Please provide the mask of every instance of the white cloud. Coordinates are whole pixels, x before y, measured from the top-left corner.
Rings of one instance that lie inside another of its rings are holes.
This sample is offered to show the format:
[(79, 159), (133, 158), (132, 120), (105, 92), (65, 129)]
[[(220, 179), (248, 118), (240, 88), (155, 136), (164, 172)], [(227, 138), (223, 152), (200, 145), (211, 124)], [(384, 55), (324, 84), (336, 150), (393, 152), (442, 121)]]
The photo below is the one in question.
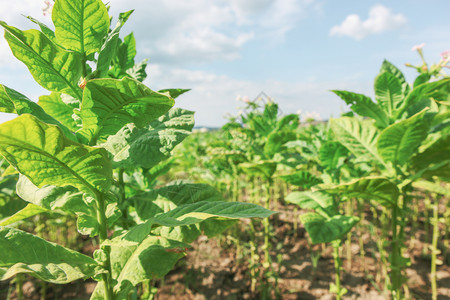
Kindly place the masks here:
[(295, 26), (299, 19), (308, 15), (305, 11), (312, 10), (316, 11), (318, 0), (219, 0), (215, 1), (203, 0), (193, 0), (187, 2), (183, 0), (147, 0), (131, 0), (125, 1), (111, 0), (111, 15), (116, 16), (119, 12), (137, 8), (131, 17), (123, 32), (132, 26), (138, 42), (138, 52), (150, 57), (151, 61), (174, 65), (204, 63), (215, 61), (228, 61), (240, 58), (242, 48), (253, 39), (263, 39), (273, 42), (282, 42), (286, 34)]
[(397, 14), (392, 13), (390, 9), (382, 5), (375, 5), (370, 10), (368, 19), (362, 21), (358, 15), (354, 14), (348, 15), (344, 21), (339, 25), (333, 27), (330, 31), (330, 35), (335, 36), (349, 36), (354, 38), (360, 40), (369, 35), (376, 34), (399, 28), (407, 22), (407, 18), (401, 13)]
[(198, 126), (221, 126), (226, 123), (225, 114), (235, 115), (238, 111), (236, 99), (238, 95), (252, 99), (263, 91), (277, 102), (284, 114), (295, 113), (300, 109), (305, 112), (317, 112), (322, 118), (327, 119), (332, 115), (336, 117), (345, 109), (346, 105), (329, 90), (336, 89), (349, 90), (367, 94), (372, 88), (370, 83), (366, 84), (362, 83), (358, 75), (354, 75), (350, 78), (344, 77), (328, 82), (313, 78), (306, 81), (299, 81), (285, 82), (274, 80), (255, 81), (251, 80), (239, 80), (226, 76), (204, 71), (195, 71), (178, 68), (171, 68), (163, 65), (153, 64), (148, 67), (149, 79), (143, 82), (154, 90), (166, 88), (191, 88), (192, 90), (176, 99), (176, 106), (196, 111), (195, 119)]

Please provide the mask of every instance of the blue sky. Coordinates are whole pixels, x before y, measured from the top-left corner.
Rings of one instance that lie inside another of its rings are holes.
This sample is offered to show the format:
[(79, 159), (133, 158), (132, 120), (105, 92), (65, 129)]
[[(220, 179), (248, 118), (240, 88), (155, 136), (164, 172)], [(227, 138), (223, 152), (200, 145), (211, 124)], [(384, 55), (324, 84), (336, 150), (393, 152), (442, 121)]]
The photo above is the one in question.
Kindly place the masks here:
[[(405, 67), (405, 63), (420, 64), (419, 56), (410, 49), (416, 44), (425, 43), (424, 54), (429, 63), (437, 63), (440, 59), (439, 53), (450, 49), (450, 0), (419, 1), (415, 0), (382, 1), (330, 0), (149, 0), (109, 0), (114, 23), (119, 12), (137, 9), (122, 30), (124, 34), (134, 31), (138, 49), (138, 60), (149, 58), (148, 78), (145, 82), (151, 89), (173, 88), (192, 88), (190, 92), (177, 99), (177, 106), (196, 111), (196, 126), (221, 126), (227, 121), (224, 117), (227, 113), (236, 114), (240, 103), (236, 101), (237, 96), (253, 98), (263, 91), (277, 102), (284, 113), (294, 113), (301, 109), (303, 116), (311, 112), (323, 119), (338, 115), (347, 109), (342, 101), (328, 90), (335, 89), (345, 89), (369, 95), (373, 95), (373, 81), (383, 60), (387, 59), (403, 70), (411, 82), (416, 72)], [(27, 69), (13, 57), (3, 38), (0, 42), (0, 83), (19, 91), (36, 101), (40, 95), (49, 93), (35, 84)], [(42, 15), (43, 0), (16, 0), (0, 7), (0, 19), (22, 29), (33, 28), (33, 24), (20, 15), (30, 15), (50, 24), (50, 17)], [(1, 113), (0, 122), (13, 117)]]

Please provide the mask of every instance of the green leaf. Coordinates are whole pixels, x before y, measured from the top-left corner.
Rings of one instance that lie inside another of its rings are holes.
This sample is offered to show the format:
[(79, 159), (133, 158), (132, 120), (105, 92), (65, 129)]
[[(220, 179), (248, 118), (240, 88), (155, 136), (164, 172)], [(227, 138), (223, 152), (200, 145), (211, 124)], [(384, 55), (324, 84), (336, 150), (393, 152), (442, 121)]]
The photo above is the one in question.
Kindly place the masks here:
[(367, 157), (369, 161), (372, 160), (383, 162), (379, 156), (376, 148), (376, 144), (378, 136), (378, 132), (371, 122), (363, 121), (350, 117), (342, 117), (338, 119), (330, 119), (330, 126), (336, 137), (336, 139), (358, 158), (363, 159)]
[(83, 193), (78, 191), (77, 189), (71, 186), (67, 186), (59, 187), (51, 185), (46, 185), (41, 188), (39, 188), (32, 183), (26, 176), (21, 175), (17, 183), (16, 190), (19, 197), (28, 202), (41, 207), (47, 210), (61, 210), (75, 214), (76, 213), (92, 213), (95, 217), (95, 209), (87, 204), (83, 199)]
[(378, 152), (385, 162), (391, 162), (395, 165), (399, 164), (402, 165), (408, 162), (410, 158), (417, 150), (420, 145), (426, 138), (429, 126), (424, 120), (424, 116), (427, 110), (425, 110), (407, 119), (396, 123), (384, 129), (381, 133), (377, 143)]
[[(113, 281), (116, 283), (113, 289), (115, 295), (115, 299), (127, 299), (128, 293), (140, 283), (146, 280), (161, 278), (169, 272), (174, 266), (177, 261), (185, 255), (188, 245), (178, 242), (159, 237), (150, 236), (137, 243), (131, 243), (120, 237), (113, 239), (111, 243), (111, 260)], [(92, 299), (105, 299), (103, 285), (101, 281), (97, 286), (91, 298)]]
[(93, 259), (80, 253), (46, 241), (38, 237), (16, 229), (5, 227), (0, 227), (0, 251), (2, 254), (0, 257), (0, 280), (5, 280), (10, 278), (17, 274), (22, 273), (31, 275), (45, 281), (53, 283), (62, 284), (68, 283), (80, 279), (85, 279), (94, 275), (96, 270), (97, 264)]
[(134, 167), (138, 166), (146, 168), (150, 168), (154, 166), (171, 155), (171, 151), (189, 135), (194, 125), (194, 112), (178, 108), (172, 108), (168, 113), (156, 120), (152, 121), (147, 128), (137, 128), (133, 125), (129, 124), (124, 127), (115, 135), (108, 137), (105, 147), (113, 156), (113, 161), (117, 166), (124, 167)]
[(375, 120), (377, 127), (382, 128), (386, 128), (389, 124), (389, 119), (387, 115), (377, 104), (372, 101), (372, 99), (364, 95), (346, 91), (338, 90), (332, 90), (335, 94), (345, 101), (349, 105), (351, 105), (351, 110), (361, 116), (371, 118)]
[(171, 98), (175, 99), (179, 96), (191, 90), (189, 89), (164, 89), (157, 92), (162, 93), (169, 93), (170, 97), (173, 97)]
[(108, 32), (110, 23), (107, 9), (101, 0), (59, 0), (55, 2), (52, 13), (52, 19), (55, 26), (55, 35), (59, 44), (67, 49), (76, 51), (87, 56), (92, 53), (97, 52), (100, 48), (104, 39)]
[(131, 78), (123, 78), (122, 80), (110, 79), (97, 79), (89, 81), (84, 89), (83, 98), (79, 115), (83, 122), (83, 129), (78, 132), (84, 136), (93, 144), (97, 141), (102, 142), (106, 141), (107, 137), (115, 134), (125, 125), (129, 123), (133, 123), (138, 127), (142, 127), (146, 126), (153, 120), (166, 113), (174, 104), (174, 100), (166, 94), (161, 94), (153, 91), (141, 83)]
[(326, 218), (318, 214), (314, 213), (307, 213), (300, 216), (300, 219), (309, 235), (313, 244), (323, 243), (327, 243), (336, 240), (341, 239), (359, 222), (359, 218), (351, 216), (336, 215), (330, 218)]
[(439, 183), (432, 182), (424, 180), (420, 180), (422, 181), (417, 181), (412, 183), (413, 187), (416, 188), (422, 189), (432, 193), (440, 194), (447, 197), (450, 197), (450, 190), (448, 184), (446, 184), (443, 186)]
[(266, 178), (271, 178), (275, 172), (277, 164), (275, 162), (267, 161), (256, 161), (258, 162), (253, 162), (243, 163), (239, 164), (239, 168), (241, 168), (245, 172), (251, 176), (263, 176)]
[(288, 141), (296, 140), (297, 137), (295, 132), (291, 130), (278, 130), (280, 131), (275, 131), (269, 134), (267, 138), (266, 144), (264, 146), (264, 153), (268, 158), (272, 158), (275, 154), (281, 152), (285, 143), (290, 142)]
[(74, 142), (66, 138), (58, 127), (41, 122), (31, 115), (26, 114), (0, 125), (0, 153), (22, 174), (28, 177), (36, 186), (41, 187), (48, 185), (62, 186), (71, 185), (82, 191), (94, 194), (98, 191), (108, 191), (112, 178), (112, 168), (106, 150), (82, 145)]
[(30, 203), (25, 207), (19, 211), (9, 217), (5, 219), (0, 222), (0, 226), (6, 226), (23, 220), (42, 213), (50, 211), (46, 209), (36, 205)]
[(50, 115), (66, 127), (72, 131), (76, 132), (79, 128), (76, 123), (72, 116), (74, 113), (73, 108), (62, 101), (60, 93), (53, 93), (49, 95), (44, 95), (39, 97), (38, 105), (40, 106)]
[(127, 70), (126, 71), (127, 74), (133, 78), (141, 82), (145, 80), (147, 76), (146, 70), (147, 64), (148, 59), (144, 59), (144, 60), (137, 64), (136, 64), (131, 68)]
[(41, 106), (30, 100), (25, 96), (18, 92), (5, 86), (0, 85), (0, 101), (8, 111), (4, 111), (6, 112), (17, 113), (18, 115), (27, 114), (31, 114), (33, 115), (42, 121), (51, 124), (58, 125), (63, 131), (67, 137), (75, 141), (76, 141), (76, 137), (67, 127), (62, 124), (56, 119), (50, 115), (45, 112)]
[(398, 68), (388, 61), (384, 59), (380, 72), (388, 72), (394, 75), (399, 81), (402, 86), (402, 90), (404, 95), (408, 94), (410, 89), (409, 85), (406, 80), (406, 79), (403, 74)]
[(0, 21), (0, 25), (5, 28), (5, 38), (9, 44), (14, 56), (25, 64), (34, 78), (41, 86), (50, 91), (66, 93), (76, 98), (81, 99), (82, 95), (82, 91), (77, 85), (82, 73), (81, 56), (74, 52), (66, 50), (54, 44), (42, 33), (34, 29), (23, 31), (8, 25), (4, 22)]
[(450, 153), (450, 135), (445, 135), (426, 148), (423, 152), (419, 153), (412, 157), (410, 167), (416, 174), (416, 176), (431, 180), (433, 176), (437, 176), (446, 179), (450, 179), (450, 158), (448, 154)]
[(292, 192), (287, 196), (285, 200), (289, 203), (295, 204), (299, 206), (303, 209), (311, 209), (316, 210), (322, 215), (326, 217), (331, 217), (337, 213), (335, 207), (333, 199), (330, 195), (322, 192), (317, 192), (303, 191), (301, 192)]
[(53, 30), (48, 27), (48, 26), (36, 19), (30, 16), (25, 17), (37, 25), (38, 25), (41, 30), (41, 32), (47, 36), (52, 42), (55, 42), (55, 34)]
[(403, 98), (402, 85), (399, 79), (393, 74), (389, 72), (384, 72), (376, 77), (375, 82), (375, 98), (378, 103), (383, 109), (387, 114), (389, 118), (395, 117), (395, 113), (402, 104)]
[(131, 68), (135, 65), (134, 60), (135, 55), (136, 57), (136, 42), (133, 33), (128, 34), (130, 35), (125, 36), (123, 43), (120, 45), (118, 50), (117, 57), (118, 58), (120, 67), (124, 70)]
[[(396, 118), (401, 117), (403, 113), (412, 107), (416, 106), (419, 102), (425, 99), (429, 99), (434, 96), (440, 94), (441, 91), (447, 91), (446, 95), (450, 89), (450, 78), (446, 78), (437, 81), (429, 82), (424, 83), (414, 87), (414, 88), (407, 96), (403, 102), (401, 107), (396, 114)], [(414, 114), (420, 111), (415, 111), (411, 113)]]
[(165, 213), (158, 215), (151, 220), (153, 222), (160, 225), (172, 227), (189, 225), (198, 223), (213, 217), (220, 217), (236, 219), (241, 218), (266, 218), (273, 214), (274, 212), (257, 205), (249, 203), (233, 202), (227, 202), (217, 201), (213, 202), (205, 201), (202, 201), (190, 204), (185, 204)]
[(160, 214), (149, 219), (145, 222), (136, 226), (125, 235), (126, 239), (130, 241), (138, 241), (149, 234), (153, 225), (155, 224), (170, 227), (187, 226), (200, 223), (208, 219), (217, 217), (222, 218), (236, 219), (243, 218), (266, 218), (273, 214), (274, 212), (257, 205), (248, 203), (215, 201), (214, 202), (206, 201), (202, 201), (193, 203), (181, 205), (172, 210)]
[(323, 190), (324, 192), (350, 198), (357, 198), (377, 201), (379, 203), (385, 206), (391, 207), (397, 204), (399, 193), (397, 186), (388, 179), (381, 177), (366, 177), (364, 178), (360, 178), (348, 183), (342, 184)]
[(348, 156), (348, 151), (341, 143), (337, 142), (330, 142), (323, 143), (319, 151), (319, 157), (322, 165), (326, 170), (331, 171), (335, 171), (343, 165), (345, 160)]
[(426, 83), (431, 79), (431, 75), (427, 73), (421, 73), (415, 80), (413, 86), (414, 88), (422, 84)]
[(308, 189), (315, 185), (322, 183), (323, 181), (319, 178), (313, 175), (307, 171), (299, 171), (292, 174), (280, 176), (282, 180), (286, 181), (289, 184), (301, 187), (305, 189)]
[(112, 59), (115, 57), (118, 46), (119, 38), (119, 34), (120, 30), (128, 19), (134, 10), (129, 11), (124, 13), (120, 13), (118, 21), (115, 27), (108, 35), (99, 52), (97, 65), (97, 69), (100, 73), (99, 77), (106, 77), (111, 64)]
[[(171, 211), (181, 205), (194, 203), (202, 201), (207, 201), (213, 203), (224, 200), (222, 195), (214, 188), (206, 184), (199, 184), (181, 183), (168, 186), (148, 192), (144, 192), (136, 195), (128, 200), (133, 202), (139, 217), (143, 220), (147, 220), (159, 214)], [(198, 225), (194, 225), (171, 228), (167, 227), (162, 227), (158, 228), (156, 234), (160, 235), (164, 237), (189, 243), (196, 239), (201, 233), (201, 231), (217, 231), (217, 226), (221, 226), (214, 220), (207, 220)], [(220, 221), (222, 230), (226, 229), (229, 225), (229, 221)]]
[(277, 126), (276, 130), (296, 130), (298, 127), (300, 122), (299, 119), (299, 115), (297, 114), (290, 114), (285, 116), (284, 116), (277, 122)]

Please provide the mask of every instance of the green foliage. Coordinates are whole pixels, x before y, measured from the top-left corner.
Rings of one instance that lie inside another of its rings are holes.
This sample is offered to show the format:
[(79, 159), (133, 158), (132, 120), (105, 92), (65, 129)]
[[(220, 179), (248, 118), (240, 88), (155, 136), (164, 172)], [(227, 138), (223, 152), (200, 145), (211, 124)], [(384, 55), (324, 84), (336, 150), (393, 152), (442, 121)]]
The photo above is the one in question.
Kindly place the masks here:
[(0, 250), (2, 253), (0, 260), (0, 279), (5, 280), (19, 273), (24, 273), (32, 275), (42, 280), (55, 283), (67, 283), (82, 278), (88, 278), (95, 274), (98, 265), (92, 258), (71, 250), (47, 241), (35, 236), (16, 229), (0, 226)]
[[(110, 30), (110, 18), (107, 8), (101, 0), (55, 0), (52, 17), (55, 28), (54, 32), (39, 21), (29, 17), (41, 30), (23, 31), (0, 21), (5, 30), (5, 37), (14, 55), (26, 65), (37, 82), (52, 94), (40, 96), (37, 104), (18, 92), (0, 85), (0, 112), (17, 113), (19, 117), (0, 125), (0, 153), (18, 173), (0, 179), (0, 224), (9, 226), (36, 215), (54, 213), (77, 217), (77, 228), (80, 233), (96, 237), (100, 246), (92, 258), (11, 227), (0, 227), (0, 279), (5, 280), (23, 272), (52, 283), (66, 283), (79, 279), (93, 278), (99, 282), (91, 299), (125, 299), (141, 282), (162, 277), (170, 271), (189, 246), (181, 241), (193, 241), (202, 231), (211, 235), (223, 231), (230, 223), (223, 219), (266, 217), (274, 213), (254, 204), (234, 202), (223, 202), (221, 195), (208, 185), (184, 184), (164, 186), (157, 178), (175, 164), (171, 151), (189, 135), (194, 125), (193, 112), (178, 108), (172, 109), (174, 99), (188, 90), (180, 89), (152, 90), (142, 83), (146, 76), (146, 61), (135, 64), (136, 43), (133, 33), (119, 39), (119, 32), (133, 11), (120, 14), (116, 26)], [(24, 201), (14, 206), (15, 191)], [(276, 113), (272, 108), (265, 115)]]

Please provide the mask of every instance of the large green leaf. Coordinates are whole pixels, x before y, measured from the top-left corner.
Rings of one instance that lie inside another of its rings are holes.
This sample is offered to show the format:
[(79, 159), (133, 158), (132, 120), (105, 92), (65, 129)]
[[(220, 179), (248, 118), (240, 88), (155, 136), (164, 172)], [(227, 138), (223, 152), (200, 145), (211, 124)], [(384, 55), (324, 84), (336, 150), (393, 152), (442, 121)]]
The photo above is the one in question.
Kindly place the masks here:
[(133, 123), (138, 127), (142, 127), (146, 126), (153, 120), (166, 113), (174, 104), (174, 100), (166, 94), (162, 94), (151, 90), (143, 84), (133, 79), (124, 77), (122, 80), (112, 79), (97, 79), (89, 81), (84, 89), (83, 98), (80, 111), (80, 116), (83, 122), (83, 129), (79, 132), (84, 136), (92, 143), (106, 141), (107, 137), (115, 134), (125, 125), (129, 123)]
[(38, 237), (16, 229), (5, 227), (0, 227), (0, 251), (2, 254), (0, 257), (0, 280), (6, 280), (17, 274), (22, 273), (31, 275), (48, 282), (62, 284), (71, 282), (78, 279), (85, 279), (94, 275), (98, 266), (96, 262), (91, 258), (80, 253), (46, 241)]
[[(72, 116), (74, 114), (73, 109), (71, 106), (62, 101), (60, 93), (53, 93), (49, 95), (44, 95), (39, 97), (38, 105), (42, 107), (45, 111), (47, 113), (57, 120), (62, 124), (72, 131), (76, 132), (79, 128), (76, 123)], [(44, 122), (45, 120), (40, 119)]]
[(108, 32), (110, 23), (107, 9), (101, 0), (56, 0), (52, 12), (52, 19), (55, 26), (55, 34), (57, 42), (67, 49), (76, 51), (86, 56), (99, 50), (102, 44), (104, 38)]
[(410, 169), (418, 176), (423, 178), (430, 179), (434, 176), (437, 176), (447, 180), (450, 179), (450, 159), (449, 155), (450, 151), (450, 135), (445, 135), (426, 148), (423, 152), (419, 153), (412, 157), (410, 165)]
[(383, 130), (380, 135), (377, 144), (378, 152), (385, 162), (391, 162), (395, 165), (399, 164), (401, 165), (405, 164), (416, 151), (420, 145), (426, 138), (429, 126), (427, 122), (424, 121), (424, 116), (427, 110), (425, 110), (407, 119), (391, 125)]
[(281, 179), (285, 181), (289, 184), (301, 187), (305, 189), (308, 189), (315, 185), (322, 183), (323, 181), (319, 178), (313, 175), (307, 171), (301, 170), (303, 171), (299, 171), (292, 174), (280, 176)]
[[(127, 70), (126, 71), (127, 74), (133, 78), (141, 82), (145, 80), (147, 76), (146, 70), (148, 61), (146, 58), (139, 63), (136, 64), (131, 68)], [(174, 98), (176, 97), (171, 94), (173, 93), (170, 93), (171, 97)]]
[[(113, 281), (116, 283), (113, 289), (115, 295), (115, 299), (126, 299), (130, 290), (140, 283), (146, 280), (160, 278), (167, 274), (174, 266), (177, 261), (185, 255), (188, 245), (178, 242), (155, 236), (148, 236), (137, 243), (128, 241), (122, 237), (118, 237), (114, 239), (109, 243), (111, 247), (111, 260)], [(104, 294), (104, 289), (102, 283), (99, 283), (90, 299), (105, 299)]]
[(330, 171), (334, 171), (339, 168), (343, 165), (345, 160), (348, 156), (348, 151), (341, 143), (337, 142), (330, 141), (325, 143), (321, 146), (319, 152), (319, 157), (322, 165), (326, 170)]
[(131, 68), (135, 65), (134, 59), (136, 55), (136, 43), (133, 32), (124, 37), (124, 41), (120, 44), (117, 55), (118, 63), (120, 67), (124, 70)]
[(380, 106), (387, 114), (389, 118), (393, 117), (398, 109), (402, 104), (403, 98), (402, 85), (399, 79), (393, 74), (389, 72), (383, 72), (376, 77), (375, 82), (375, 98)]
[(348, 183), (338, 185), (330, 188), (326, 188), (324, 192), (332, 194), (336, 194), (342, 197), (343, 196), (350, 198), (358, 198), (376, 201), (385, 206), (393, 206), (397, 204), (397, 200), (399, 195), (399, 191), (396, 185), (387, 179), (382, 177), (366, 177), (364, 178), (360, 178)]
[(61, 127), (66, 136), (73, 140), (76, 140), (76, 138), (70, 130), (58, 120), (43, 110), (43, 108), (20, 93), (3, 85), (0, 85), (0, 105), (4, 108), (4, 112), (15, 113), (19, 115), (26, 114), (32, 114), (40, 120), (47, 123), (57, 125)]
[(406, 80), (405, 76), (403, 74), (398, 68), (388, 61), (384, 60), (380, 70), (380, 72), (388, 72), (394, 75), (399, 81), (402, 86), (402, 91), (404, 95), (408, 94), (410, 89), (409, 85)]
[[(223, 200), (222, 195), (214, 188), (206, 184), (201, 184), (181, 183), (171, 185), (158, 189), (138, 194), (130, 199), (134, 204), (137, 214), (141, 219), (146, 220), (162, 213), (168, 212), (181, 205), (195, 203), (201, 201), (215, 202)], [(173, 239), (185, 242), (191, 242), (197, 238), (203, 230), (206, 233), (211, 231), (212, 227), (216, 228), (218, 224), (212, 220), (208, 220), (200, 224), (178, 227), (162, 227), (158, 228), (156, 233), (167, 238)], [(229, 221), (221, 221), (219, 225), (225, 230), (229, 226)]]
[(108, 71), (110, 67), (112, 59), (115, 57), (117, 51), (119, 40), (119, 36), (120, 30), (128, 19), (134, 10), (129, 11), (124, 13), (120, 13), (119, 16), (118, 21), (114, 29), (109, 33), (104, 42), (99, 52), (97, 65), (97, 69), (100, 73), (100, 77), (106, 77)]
[[(415, 86), (413, 90), (409, 93), (403, 102), (401, 107), (396, 114), (396, 118), (401, 117), (405, 111), (409, 111), (413, 107), (417, 106), (417, 104), (425, 99), (429, 99), (434, 96), (439, 95), (443, 90), (448, 96), (450, 89), (450, 78), (445, 78), (440, 80), (431, 82), (426, 82), (417, 86)], [(411, 115), (418, 113), (421, 109), (418, 111), (411, 111)]]
[(46, 35), (52, 42), (55, 42), (55, 35), (53, 30), (51, 29), (45, 24), (34, 18), (30, 16), (27, 16), (27, 20), (28, 19), (32, 22), (38, 25), (42, 33)]
[(335, 240), (341, 239), (359, 222), (359, 218), (351, 216), (336, 215), (330, 218), (327, 218), (315, 213), (307, 213), (300, 216), (300, 220), (305, 226), (305, 228), (309, 235), (313, 244), (322, 243), (326, 243), (331, 242)]
[(275, 172), (277, 164), (275, 162), (269, 161), (259, 161), (255, 162), (248, 162), (239, 164), (239, 169), (240, 167), (243, 171), (251, 176), (262, 176), (266, 178), (271, 178)]
[(372, 160), (378, 161), (382, 164), (382, 161), (378, 154), (376, 147), (376, 144), (378, 136), (378, 132), (371, 122), (363, 121), (356, 118), (346, 117), (342, 117), (338, 119), (330, 119), (330, 126), (336, 137), (336, 139), (358, 158), (362, 160), (367, 157), (369, 161)]
[(349, 105), (351, 105), (351, 110), (361, 116), (371, 118), (375, 120), (377, 127), (382, 128), (389, 126), (389, 119), (387, 115), (377, 104), (372, 101), (372, 99), (362, 94), (355, 93), (341, 90), (331, 90), (342, 99)]
[(257, 205), (253, 204), (237, 202), (209, 201), (200, 201), (177, 206), (177, 207), (172, 210), (165, 208), (166, 212), (157, 215), (152, 217), (145, 222), (134, 227), (127, 235), (127, 240), (137, 240), (142, 239), (142, 235), (148, 235), (155, 224), (170, 227), (187, 226), (203, 222), (204, 221), (215, 217), (232, 219), (245, 218), (253, 218), (257, 217), (262, 218), (269, 217), (274, 212)]
[(335, 207), (334, 202), (332, 196), (322, 192), (317, 192), (303, 191), (301, 192), (293, 192), (289, 194), (286, 198), (286, 202), (295, 204), (299, 206), (303, 209), (311, 209), (315, 210), (319, 213), (325, 217), (331, 217), (337, 213)]
[(42, 33), (34, 29), (23, 31), (8, 25), (4, 22), (0, 21), (0, 25), (5, 28), (5, 38), (9, 44), (14, 56), (25, 64), (34, 78), (41, 86), (50, 91), (66, 93), (76, 98), (81, 99), (82, 95), (82, 90), (77, 85), (82, 73), (81, 56), (77, 53), (66, 50), (54, 44)]
[(41, 122), (31, 115), (26, 114), (0, 125), (0, 153), (21, 173), (28, 177), (38, 188), (47, 185), (63, 186), (70, 185), (83, 191), (94, 194), (98, 191), (108, 191), (112, 178), (112, 168), (106, 150), (82, 145), (74, 142), (65, 137), (59, 127)]
[(105, 147), (109, 152), (113, 154), (113, 161), (117, 166), (124, 167), (134, 167), (138, 166), (146, 168), (150, 168), (156, 165), (163, 160), (168, 158), (175, 146), (182, 142), (191, 132), (194, 125), (194, 112), (178, 108), (173, 108), (163, 116), (156, 120), (152, 121), (147, 128), (137, 128), (133, 125), (129, 124), (122, 128), (118, 133), (113, 136), (108, 137)]
[(437, 183), (424, 180), (420, 180), (422, 181), (417, 181), (412, 183), (413, 187), (425, 190), (432, 193), (435, 193), (446, 196), (446, 197), (450, 198), (450, 187), (448, 183), (444, 185)]
[(265, 155), (269, 158), (271, 158), (276, 154), (282, 151), (283, 147), (284, 144), (288, 142), (296, 139), (297, 137), (295, 132), (291, 130), (278, 130), (280, 131), (275, 131), (269, 134), (267, 138), (266, 144), (264, 146), (264, 151)]
[(38, 206), (31, 203), (24, 207), (24, 208), (5, 219), (1, 221), (0, 222), (0, 226), (6, 226), (23, 220), (42, 213), (44, 212), (48, 212), (48, 210), (39, 206)]
[(88, 205), (83, 199), (83, 193), (71, 186), (63, 186), (59, 187), (51, 185), (46, 185), (41, 188), (39, 188), (32, 183), (26, 176), (21, 175), (16, 186), (17, 195), (28, 202), (41, 207), (47, 210), (61, 210), (75, 214), (76, 213), (91, 213), (95, 216), (95, 211), (93, 207)]

